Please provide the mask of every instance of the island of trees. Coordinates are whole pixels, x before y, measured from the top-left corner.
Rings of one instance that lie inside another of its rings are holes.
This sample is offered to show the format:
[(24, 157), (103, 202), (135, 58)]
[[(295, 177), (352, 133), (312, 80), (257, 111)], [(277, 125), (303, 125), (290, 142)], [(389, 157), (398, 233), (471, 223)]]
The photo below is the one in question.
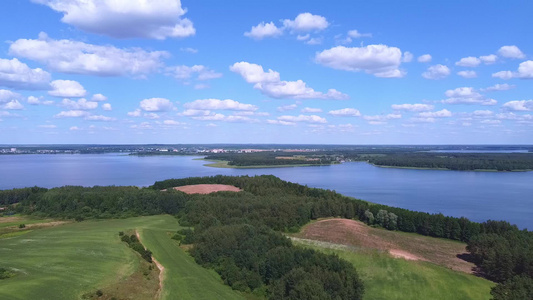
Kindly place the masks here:
[[(190, 228), (176, 233), (175, 239), (192, 244), (191, 254), (198, 263), (219, 273), (226, 284), (237, 290), (252, 292), (274, 299), (361, 299), (365, 290), (353, 265), (337, 257), (294, 246), (282, 233), (299, 231), (300, 227), (317, 218), (338, 217), (360, 220), (368, 224), (394, 230), (467, 242), (472, 261), (478, 265), (480, 274), (498, 283), (491, 291), (495, 299), (531, 299), (533, 295), (533, 233), (502, 221), (471, 222), (467, 219), (413, 211), (368, 202), (343, 196), (333, 191), (312, 188), (284, 181), (272, 176), (239, 177), (216, 176), (211, 177), (176, 179), (161, 181), (148, 188), (126, 187), (85, 187), (69, 186), (51, 189), (31, 188), (0, 191), (0, 204), (15, 212), (42, 217), (65, 218), (79, 220), (105, 218), (119, 218), (166, 213), (177, 216), (181, 225)], [(236, 186), (244, 191), (239, 193), (221, 192), (205, 195), (189, 195), (171, 188), (190, 184), (226, 184)]]

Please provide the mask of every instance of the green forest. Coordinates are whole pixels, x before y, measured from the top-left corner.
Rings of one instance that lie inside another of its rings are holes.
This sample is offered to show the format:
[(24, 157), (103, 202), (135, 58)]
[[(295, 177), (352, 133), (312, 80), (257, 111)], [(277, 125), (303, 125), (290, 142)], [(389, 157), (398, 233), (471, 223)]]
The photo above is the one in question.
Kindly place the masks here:
[[(340, 217), (360, 220), (370, 225), (406, 232), (467, 242), (471, 260), (479, 266), (479, 274), (499, 283), (492, 291), (494, 299), (531, 299), (533, 287), (533, 234), (503, 221), (472, 222), (465, 218), (448, 217), (441, 214), (430, 214), (376, 204), (343, 196), (333, 191), (312, 188), (284, 181), (274, 176), (237, 177), (215, 176), (211, 177), (174, 179), (157, 182), (149, 188), (125, 187), (88, 187), (67, 186), (53, 189), (31, 188), (0, 191), (0, 205), (8, 205), (10, 211), (34, 216), (73, 219), (80, 221), (87, 219), (118, 218), (166, 213), (178, 217), (181, 225), (190, 228), (176, 233), (176, 239), (192, 245), (191, 254), (199, 265), (213, 269), (220, 274), (226, 284), (237, 290), (254, 293), (273, 299), (309, 299), (310, 295), (316, 295), (315, 299), (361, 299), (364, 291), (363, 285), (352, 265), (337, 257), (294, 246), (282, 233), (287, 232), (297, 232), (302, 226), (315, 219), (329, 217)], [(185, 185), (206, 183), (233, 185), (242, 189), (241, 193), (221, 192), (205, 195), (190, 195), (168, 188)]]

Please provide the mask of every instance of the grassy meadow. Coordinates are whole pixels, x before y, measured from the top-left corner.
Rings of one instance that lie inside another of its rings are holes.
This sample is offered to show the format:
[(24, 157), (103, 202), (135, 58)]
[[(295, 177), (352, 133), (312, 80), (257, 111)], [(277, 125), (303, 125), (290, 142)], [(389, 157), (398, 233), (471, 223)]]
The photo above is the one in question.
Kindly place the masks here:
[(408, 300), (419, 299), (444, 300), (469, 299), (476, 300), (491, 299), (490, 290), (494, 284), (487, 280), (468, 274), (451, 270), (425, 261), (410, 261), (399, 258), (393, 258), (386, 252), (368, 249), (364, 250), (358, 249), (354, 251), (345, 246), (330, 248), (333, 244), (322, 242), (299, 240), (294, 240), (296, 244), (311, 248), (329, 254), (335, 254), (353, 264), (361, 277), (365, 285), (365, 291), (364, 300)]
[(186, 254), (170, 236), (167, 232), (175, 232), (179, 226), (177, 220), (171, 216), (162, 215), (117, 220), (87, 221), (34, 230), (22, 235), (0, 239), (0, 267), (8, 268), (15, 273), (14, 277), (0, 281), (0, 299), (80, 299), (83, 294), (94, 292), (99, 289), (105, 291), (107, 286), (115, 286), (121, 283), (138, 269), (140, 261), (139, 256), (120, 240), (117, 232), (136, 229), (140, 232), (143, 243), (153, 252), (155, 257), (165, 268), (162, 299), (239, 299), (243, 297), (223, 284), (219, 277), (213, 271), (205, 269), (194, 263), (191, 257)]

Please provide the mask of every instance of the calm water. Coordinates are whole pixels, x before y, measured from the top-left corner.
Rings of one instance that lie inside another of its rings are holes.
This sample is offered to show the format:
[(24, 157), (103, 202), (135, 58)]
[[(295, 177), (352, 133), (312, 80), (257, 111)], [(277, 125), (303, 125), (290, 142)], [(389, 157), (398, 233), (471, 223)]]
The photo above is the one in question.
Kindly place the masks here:
[(475, 221), (483, 221), (488, 219), (507, 220), (523, 228), (533, 228), (533, 172), (498, 173), (494, 172), (470, 172), (379, 168), (362, 162), (346, 163), (339, 165), (316, 167), (253, 169), (224, 169), (204, 167), (205, 162), (182, 156), (158, 156), (142, 157), (112, 154), (98, 155), (0, 155), (0, 189), (7, 189), (30, 186), (54, 187), (66, 185), (125, 185), (148, 186), (158, 180), (196, 176), (227, 175), (250, 175), (271, 174), (286, 180), (314, 187), (335, 190), (343, 194), (374, 202), (421, 211), (456, 216), (464, 216)]

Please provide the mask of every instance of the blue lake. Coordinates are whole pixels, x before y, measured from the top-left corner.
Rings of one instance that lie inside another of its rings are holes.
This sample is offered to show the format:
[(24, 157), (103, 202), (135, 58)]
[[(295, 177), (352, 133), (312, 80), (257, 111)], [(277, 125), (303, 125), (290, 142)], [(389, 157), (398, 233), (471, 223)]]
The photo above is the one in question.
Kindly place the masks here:
[(464, 216), (475, 221), (484, 221), (488, 219), (506, 220), (521, 227), (533, 229), (533, 172), (476, 172), (398, 169), (376, 167), (363, 162), (355, 162), (329, 166), (314, 167), (252, 169), (222, 169), (202, 166), (207, 162), (188, 156), (157, 156), (141, 157), (115, 154), (79, 155), (60, 155), (0, 155), (0, 189), (8, 189), (31, 186), (52, 187), (67, 185), (124, 185), (147, 186), (158, 180), (196, 176), (229, 175), (251, 175), (272, 174), (284, 180), (319, 188), (331, 189), (346, 195), (378, 203), (415, 210), (454, 216)]

